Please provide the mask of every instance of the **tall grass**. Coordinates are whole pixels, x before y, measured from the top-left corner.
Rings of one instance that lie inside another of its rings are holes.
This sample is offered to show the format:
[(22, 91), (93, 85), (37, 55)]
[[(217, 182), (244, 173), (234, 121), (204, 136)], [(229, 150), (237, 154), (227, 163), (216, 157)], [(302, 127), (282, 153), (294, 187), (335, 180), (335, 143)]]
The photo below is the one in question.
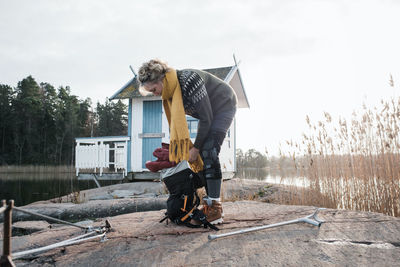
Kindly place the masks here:
[(309, 129), (308, 133), (303, 134), (302, 139), (299, 143), (287, 142), (288, 148), (288, 157), (292, 158), (297, 175), (308, 179), (310, 183), (310, 188), (304, 192), (304, 196), (295, 204), (303, 204), (357, 210), (378, 212), (393, 216), (400, 216), (400, 139), (399, 135), (400, 111), (400, 100), (392, 99), (388, 101), (381, 101), (380, 106), (370, 109), (364, 105), (360, 113), (353, 112), (350, 122), (343, 118), (339, 118), (337, 122), (333, 121), (330, 114), (325, 111), (323, 120), (313, 124), (307, 115), (306, 119)]

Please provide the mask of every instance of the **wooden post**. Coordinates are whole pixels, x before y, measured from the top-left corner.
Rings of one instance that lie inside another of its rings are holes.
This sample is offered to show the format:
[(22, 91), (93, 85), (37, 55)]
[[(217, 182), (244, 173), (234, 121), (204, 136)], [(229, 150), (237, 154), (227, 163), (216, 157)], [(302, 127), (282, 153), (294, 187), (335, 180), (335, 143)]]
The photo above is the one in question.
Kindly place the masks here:
[[(12, 211), (14, 204), (14, 200), (9, 200), (8, 205), (4, 213), (4, 222), (3, 229), (4, 227), (3, 244), (3, 254), (1, 257), (0, 262), (0, 266), (3, 267), (15, 267), (14, 263), (12, 262), (11, 253), (11, 248), (12, 226)], [(6, 205), (6, 201), (4, 200), (3, 199), (2, 204), (4, 206)]]

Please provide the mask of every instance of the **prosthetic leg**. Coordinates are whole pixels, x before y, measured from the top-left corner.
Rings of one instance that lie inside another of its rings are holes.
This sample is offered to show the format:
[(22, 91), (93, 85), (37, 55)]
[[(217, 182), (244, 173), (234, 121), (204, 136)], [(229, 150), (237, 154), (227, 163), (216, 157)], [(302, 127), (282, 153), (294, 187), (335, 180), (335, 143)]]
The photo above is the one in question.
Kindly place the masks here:
[(204, 163), (204, 168), (202, 173), (205, 179), (206, 183), (206, 188), (207, 196), (203, 200), (203, 212), (206, 216), (207, 220), (212, 224), (218, 224), (223, 222), (223, 215), (222, 206), (220, 200), (220, 195), (222, 179), (221, 164), (220, 166), (219, 155), (221, 146), (225, 137), (225, 133), (221, 132), (213, 132), (208, 136), (200, 152), (202, 159)]

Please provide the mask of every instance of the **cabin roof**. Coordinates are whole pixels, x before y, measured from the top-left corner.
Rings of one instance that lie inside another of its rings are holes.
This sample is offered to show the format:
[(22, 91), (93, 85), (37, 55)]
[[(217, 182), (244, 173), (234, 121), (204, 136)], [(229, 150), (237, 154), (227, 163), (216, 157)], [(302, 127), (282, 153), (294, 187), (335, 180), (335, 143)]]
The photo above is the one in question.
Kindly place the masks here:
[[(230, 83), (230, 84), (235, 91), (237, 95), (238, 99), (238, 104), (239, 108), (249, 108), (249, 105), (247, 97), (245, 93), (244, 88), (237, 65), (225, 67), (205, 69), (202, 70), (208, 72), (225, 81)], [(148, 96), (142, 96), (137, 89), (139, 88), (139, 83), (136, 76), (130, 80), (119, 90), (112, 96), (111, 95), (110, 100), (118, 99), (137, 98), (145, 98)]]

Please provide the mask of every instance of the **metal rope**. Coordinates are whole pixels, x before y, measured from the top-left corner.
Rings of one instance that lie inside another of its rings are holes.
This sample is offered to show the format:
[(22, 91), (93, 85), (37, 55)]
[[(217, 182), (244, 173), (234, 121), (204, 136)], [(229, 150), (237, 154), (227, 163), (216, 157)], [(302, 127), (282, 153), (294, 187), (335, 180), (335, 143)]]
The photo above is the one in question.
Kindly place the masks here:
[(58, 219), (48, 216), (40, 214), (35, 212), (22, 209), (17, 207), (12, 207), (17, 211), (18, 211), (32, 215), (34, 215), (40, 217), (57, 222), (64, 224), (73, 226), (86, 230), (90, 230), (93, 228), (89, 227), (82, 226), (72, 223), (62, 220)]
[(89, 233), (66, 240), (43, 247), (29, 250), (15, 253), (12, 254), (12, 258), (15, 259), (22, 257), (22, 256), (34, 253), (48, 250), (63, 246), (67, 246), (70, 245), (89, 240), (97, 238), (101, 238), (105, 236), (106, 232), (103, 233), (95, 236), (84, 238), (83, 237), (89, 236), (96, 232), (94, 231)]
[[(10, 201), (11, 205), (7, 207), (4, 199), (1, 203), (2, 205), (0, 208), (0, 214), (7, 210), (10, 207), (10, 211), (9, 215), (11, 214), (11, 210), (14, 209), (17, 211), (25, 213), (44, 218), (48, 220), (80, 228), (86, 231), (86, 233), (82, 235), (73, 238), (40, 248), (32, 249), (15, 253), (12, 256), (12, 258), (16, 259), (28, 254), (44, 251), (63, 246), (66, 246), (97, 238), (101, 238), (102, 242), (106, 240), (106, 233), (112, 228), (108, 220), (105, 221), (105, 226), (94, 228), (91, 226), (86, 227), (48, 216), (44, 215), (31, 211), (26, 210), (13, 206), (13, 200)], [(9, 264), (13, 265), (11, 258), (11, 252), (10, 248), (8, 248), (10, 251), (4, 255), (8, 255), (9, 259)], [(90, 236), (96, 233), (100, 233), (95, 236)], [(3, 244), (3, 253), (6, 248)], [(11, 234), (9, 236), (8, 242), (10, 242)], [(9, 230), (11, 232), (9, 224)], [(5, 240), (7, 240), (5, 235)], [(3, 261), (1, 265), (3, 266)], [(11, 220), (11, 216), (9, 219)], [(3, 254), (2, 259), (3, 259)]]

